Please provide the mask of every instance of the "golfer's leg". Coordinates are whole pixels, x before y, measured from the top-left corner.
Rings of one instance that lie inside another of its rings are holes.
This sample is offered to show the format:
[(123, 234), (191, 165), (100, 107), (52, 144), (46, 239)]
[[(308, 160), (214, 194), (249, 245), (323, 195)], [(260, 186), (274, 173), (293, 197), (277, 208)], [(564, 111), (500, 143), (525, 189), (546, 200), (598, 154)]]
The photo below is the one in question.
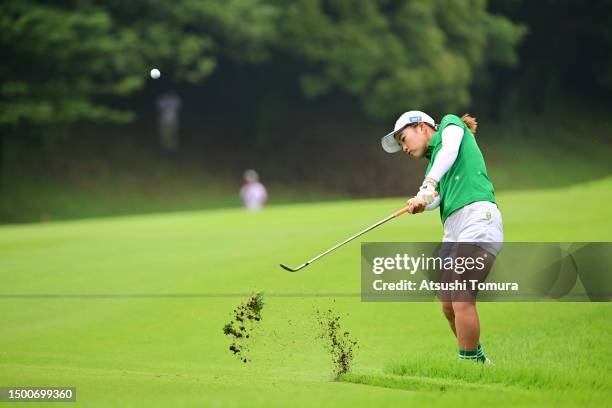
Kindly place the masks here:
[[(442, 311), (449, 324), (450, 327), (456, 338), (457, 335), (455, 324), (455, 316), (452, 303), (452, 291), (444, 290), (438, 293), (441, 304)], [(438, 255), (442, 260), (452, 256), (455, 244), (452, 240), (452, 230), (450, 227), (450, 223), (445, 223), (445, 234), (439, 250)], [(440, 272), (439, 279), (439, 283), (450, 283), (455, 279), (455, 275), (452, 269), (446, 269), (442, 268)]]
[(455, 336), (457, 336), (457, 333), (455, 323), (455, 316), (452, 302), (448, 301), (449, 302), (441, 302), (442, 308), (443, 313), (448, 321), (451, 329)]
[(465, 350), (476, 350), (478, 346), (480, 337), (480, 324), (475, 302), (453, 302), (452, 305), (455, 317), (454, 321), (455, 325), (459, 348)]

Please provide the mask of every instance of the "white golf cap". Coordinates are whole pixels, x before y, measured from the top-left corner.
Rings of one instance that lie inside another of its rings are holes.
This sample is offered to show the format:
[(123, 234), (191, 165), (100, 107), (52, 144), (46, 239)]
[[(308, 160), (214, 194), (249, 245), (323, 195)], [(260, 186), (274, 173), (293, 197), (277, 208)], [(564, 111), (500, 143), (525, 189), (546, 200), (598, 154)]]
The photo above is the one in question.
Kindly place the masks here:
[(409, 111), (402, 114), (397, 120), (393, 131), (386, 135), (381, 140), (381, 144), (384, 150), (388, 153), (395, 153), (401, 151), (402, 149), (399, 143), (395, 140), (395, 135), (403, 130), (408, 125), (419, 122), (423, 122), (435, 127), (435, 122), (432, 117), (421, 111)]

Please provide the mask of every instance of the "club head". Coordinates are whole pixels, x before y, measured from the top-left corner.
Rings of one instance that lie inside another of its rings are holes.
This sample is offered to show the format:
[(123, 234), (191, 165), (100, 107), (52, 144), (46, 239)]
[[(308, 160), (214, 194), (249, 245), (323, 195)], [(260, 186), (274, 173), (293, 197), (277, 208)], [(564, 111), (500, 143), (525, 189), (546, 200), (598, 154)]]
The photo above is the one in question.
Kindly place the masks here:
[(283, 264), (280, 264), (281, 267), (286, 270), (290, 272), (296, 272), (296, 270), (289, 267)]
[(308, 265), (308, 263), (305, 263), (294, 269), (295, 268), (291, 268), (283, 264), (280, 264), (281, 267), (286, 270), (290, 272), (296, 272)]

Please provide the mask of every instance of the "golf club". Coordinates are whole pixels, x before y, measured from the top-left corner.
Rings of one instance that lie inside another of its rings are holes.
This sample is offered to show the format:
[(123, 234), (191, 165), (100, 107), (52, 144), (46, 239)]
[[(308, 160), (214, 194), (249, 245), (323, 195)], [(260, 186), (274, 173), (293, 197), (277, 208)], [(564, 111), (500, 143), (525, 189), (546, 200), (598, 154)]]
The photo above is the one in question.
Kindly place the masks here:
[(400, 216), (408, 212), (409, 207), (407, 206), (399, 210), (390, 215), (369, 227), (352, 236), (331, 248), (313, 258), (301, 265), (296, 268), (292, 268), (287, 266), (283, 264), (279, 264), (282, 268), (290, 272), (296, 272), (302, 269), (318, 259), (331, 252), (354, 239), (370, 231), (392, 219)]

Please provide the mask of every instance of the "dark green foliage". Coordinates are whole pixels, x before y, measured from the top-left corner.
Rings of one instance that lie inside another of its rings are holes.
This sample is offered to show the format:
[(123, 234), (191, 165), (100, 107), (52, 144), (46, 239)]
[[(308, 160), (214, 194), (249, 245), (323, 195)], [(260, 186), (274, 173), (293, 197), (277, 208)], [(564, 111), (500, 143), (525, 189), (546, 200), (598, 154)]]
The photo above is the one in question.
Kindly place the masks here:
[(275, 35), (272, 19), (276, 9), (260, 1), (242, 0), (219, 1), (176, 0), (172, 2), (153, 0), (113, 1), (96, 2), (9, 0), (0, 4), (0, 46), (3, 51), (3, 63), (0, 69), (0, 125), (36, 124), (41, 125), (73, 123), (82, 119), (119, 122), (131, 120), (134, 115), (128, 111), (112, 108), (114, 97), (125, 96), (143, 87), (150, 68), (158, 65), (169, 82), (197, 82), (206, 79), (213, 71), (220, 55), (227, 54), (237, 61), (262, 62), (267, 56), (267, 44)]
[(165, 84), (196, 83), (204, 81), (215, 71), (222, 59), (237, 64), (260, 65), (281, 54), (297, 62), (300, 70), (294, 73), (306, 95), (312, 97), (329, 94), (337, 90), (361, 100), (365, 114), (375, 117), (391, 117), (407, 106), (458, 108), (470, 102), (469, 87), (476, 72), (490, 62), (509, 64), (516, 62), (514, 49), (524, 32), (523, 28), (502, 17), (493, 16), (485, 10), (486, 1), (476, 0), (430, 2), (421, 0), (345, 0), (341, 1), (301, 0), (290, 2), (270, 0), (176, 0), (172, 1), (152, 0), (62, 1), (6, 0), (0, 6), (0, 45), (3, 51), (3, 63), (0, 69), (0, 126), (70, 124), (83, 119), (120, 122), (132, 120), (133, 113), (116, 107), (118, 99), (143, 88), (150, 68), (160, 67)]
[(131, 115), (94, 102), (91, 97), (104, 94), (125, 95), (142, 86), (143, 76), (136, 73), (142, 63), (134, 52), (138, 46), (138, 39), (127, 30), (116, 27), (111, 17), (105, 10), (89, 6), (65, 7), (18, 0), (4, 2), (0, 7), (0, 45), (3, 50), (3, 63), (0, 69), (0, 124), (14, 125), (24, 122), (35, 124), (68, 123), (83, 119), (108, 119), (116, 121), (130, 120)]
[(562, 96), (582, 97), (582, 99), (610, 102), (612, 94), (612, 31), (610, 21), (612, 13), (612, 0), (542, 0), (538, 1), (522, 0), (490, 0), (490, 7), (493, 12), (502, 14), (529, 27), (529, 32), (517, 50), (521, 63), (520, 70), (495, 76), (489, 87), (497, 94), (506, 94), (512, 99), (508, 101), (512, 109), (540, 113), (557, 102)]
[(469, 87), (476, 73), (490, 62), (512, 64), (516, 62), (515, 47), (525, 33), (524, 27), (512, 23), (507, 19), (487, 13), (485, 1), (432, 1), (418, 0), (392, 1), (351, 0), (330, 2), (321, 0), (298, 0), (287, 8), (283, 26), (287, 41), (284, 45), (306, 63), (306, 71), (300, 79), (306, 95), (316, 96), (328, 93), (337, 88), (360, 99), (366, 113), (373, 117), (386, 118), (393, 117), (410, 106), (451, 111), (467, 105), (470, 101)]

